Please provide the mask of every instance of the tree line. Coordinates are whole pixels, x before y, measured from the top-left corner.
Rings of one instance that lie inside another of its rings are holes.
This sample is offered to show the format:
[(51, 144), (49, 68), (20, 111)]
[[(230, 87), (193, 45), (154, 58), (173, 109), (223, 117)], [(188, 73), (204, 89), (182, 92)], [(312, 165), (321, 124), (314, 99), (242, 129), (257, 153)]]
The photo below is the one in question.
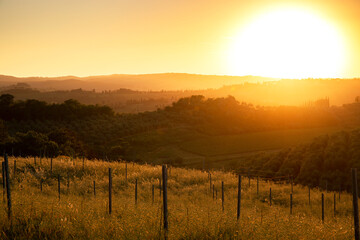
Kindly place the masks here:
[(50, 119), (55, 120), (57, 119), (72, 120), (100, 115), (114, 116), (114, 112), (111, 108), (107, 106), (91, 105), (85, 105), (81, 104), (77, 101), (72, 99), (67, 100), (60, 104), (49, 104), (43, 101), (35, 100), (33, 99), (14, 101), (14, 96), (9, 94), (4, 94), (0, 96), (0, 118), (4, 120), (16, 120), (20, 121), (33, 120), (46, 120)]
[(244, 158), (239, 167), (246, 167), (250, 173), (255, 174), (260, 171), (265, 177), (293, 176), (294, 182), (307, 186), (320, 188), (334, 191), (343, 190), (351, 190), (351, 180), (349, 176), (351, 168), (360, 168), (360, 129), (353, 129), (355, 130), (342, 131), (329, 135), (325, 135), (315, 138), (312, 142), (289, 148), (284, 149), (276, 153), (269, 153), (263, 152)]
[[(84, 105), (74, 100), (67, 100), (60, 104), (48, 103), (32, 99), (15, 101), (13, 95), (3, 94), (0, 98), (0, 151), (25, 156), (37, 156), (41, 155), (54, 156), (58, 155), (77, 156), (84, 156), (90, 159), (97, 158), (111, 161), (121, 159), (140, 162), (149, 161), (141, 156), (144, 151), (150, 152), (160, 147), (166, 147), (169, 143), (169, 139), (181, 139), (185, 136), (195, 136), (196, 131), (206, 135), (236, 134), (283, 129), (321, 127), (328, 126), (360, 126), (360, 103), (354, 103), (340, 107), (322, 108), (284, 106), (274, 107), (264, 107), (238, 101), (232, 96), (221, 98), (208, 98), (198, 95), (180, 99), (169, 106), (150, 112), (144, 112), (136, 114), (116, 114), (110, 107), (95, 105)], [(279, 162), (275, 161), (283, 155), (278, 155), (270, 160), (276, 163), (270, 167), (278, 166)], [(298, 159), (300, 155), (292, 152), (293, 159)], [(154, 135), (154, 131), (161, 132), (161, 138)], [(262, 162), (263, 156), (257, 156), (258, 161)], [(186, 160), (181, 163), (186, 166)], [(176, 136), (171, 134), (177, 132)]]

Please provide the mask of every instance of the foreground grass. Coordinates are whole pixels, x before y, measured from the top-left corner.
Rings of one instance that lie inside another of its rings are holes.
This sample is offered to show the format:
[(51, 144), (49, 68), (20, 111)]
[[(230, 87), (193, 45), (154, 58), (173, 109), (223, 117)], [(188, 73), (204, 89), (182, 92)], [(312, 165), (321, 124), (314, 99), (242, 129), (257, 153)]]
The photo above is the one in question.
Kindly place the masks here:
[[(139, 165), (127, 164), (127, 182), (125, 176), (125, 163), (111, 163), (99, 161), (86, 161), (84, 169), (81, 160), (71, 160), (67, 158), (54, 158), (52, 174), (50, 170), (50, 160), (43, 159), (41, 165), (34, 166), (34, 159), (16, 158), (17, 171), (14, 177), (13, 164), (15, 159), (10, 158), (13, 208), (11, 221), (7, 219), (6, 201), (0, 201), (0, 239), (164, 239), (164, 233), (162, 226), (162, 208), (159, 181), (161, 174), (161, 166)], [(277, 184), (260, 181), (260, 192), (256, 194), (256, 181), (252, 180), (249, 188), (247, 179), (243, 178), (242, 191), (242, 204), (240, 221), (236, 220), (237, 177), (233, 174), (219, 171), (211, 172), (211, 178), (218, 195), (211, 193), (208, 173), (190, 169), (173, 168), (169, 170), (168, 188), (169, 228), (168, 239), (351, 239), (353, 235), (352, 204), (350, 195), (342, 193), (340, 202), (337, 200), (337, 211), (335, 217), (333, 209), (333, 193), (326, 193), (325, 210), (325, 223), (321, 222), (321, 192), (315, 188), (311, 192), (311, 205), (309, 206), (307, 189), (295, 185), (293, 195), (294, 203), (292, 216), (289, 212), (289, 202), (290, 186), (283, 184)], [(113, 213), (108, 215), (108, 167), (113, 168)], [(224, 211), (222, 210), (221, 195), (221, 181), (224, 181), (225, 189)], [(134, 179), (138, 179), (138, 201), (135, 205)], [(57, 176), (61, 175), (61, 195), (59, 201), (57, 187)], [(269, 187), (272, 188), (272, 206), (269, 206)], [(96, 181), (96, 197), (93, 191), (93, 181)], [(154, 203), (152, 197), (152, 185), (155, 185)], [(43, 190), (40, 190), (40, 179), (43, 179)], [(70, 184), (67, 188), (68, 174)]]

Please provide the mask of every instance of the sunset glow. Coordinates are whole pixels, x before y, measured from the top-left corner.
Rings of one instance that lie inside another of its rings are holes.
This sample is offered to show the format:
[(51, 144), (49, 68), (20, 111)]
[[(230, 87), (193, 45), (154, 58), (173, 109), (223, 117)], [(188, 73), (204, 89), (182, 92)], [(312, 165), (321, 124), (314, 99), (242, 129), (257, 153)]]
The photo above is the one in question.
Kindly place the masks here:
[(337, 29), (324, 19), (303, 10), (295, 9), (280, 9), (265, 14), (255, 19), (249, 24), (235, 37), (233, 45), (229, 48), (229, 63), (231, 75), (258, 75), (271, 77), (294, 78), (302, 78), (313, 77), (317, 78), (332, 77), (340, 77), (345, 63), (346, 51), (344, 42), (341, 35)]
[(281, 78), (334, 77), (351, 78), (360, 76), (360, 44), (360, 1), (356, 0), (337, 1), (333, 0), (292, 0), (255, 1), (236, 0), (195, 1), (189, 0), (179, 1), (157, 0), (118, 1), (110, 0), (97, 1), (89, 0), (66, 1), (46, 0), (2, 0), (0, 4), (0, 74), (22, 77), (33, 76), (47, 77), (72, 75), (81, 76), (120, 74), (174, 73), (188, 73), (212, 75), (251, 75)]

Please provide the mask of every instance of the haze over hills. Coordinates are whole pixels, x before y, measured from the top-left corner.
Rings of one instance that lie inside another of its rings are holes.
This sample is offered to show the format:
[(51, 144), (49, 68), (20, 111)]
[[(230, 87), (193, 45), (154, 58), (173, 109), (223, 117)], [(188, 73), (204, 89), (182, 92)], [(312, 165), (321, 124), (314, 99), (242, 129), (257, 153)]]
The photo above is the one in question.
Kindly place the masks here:
[(262, 106), (278, 106), (282, 105), (293, 106), (301, 106), (311, 104), (320, 99), (328, 99), (328, 106), (334, 105), (339, 106), (360, 100), (360, 79), (283, 79), (279, 80), (275, 79), (249, 76), (241, 77), (170, 73), (164, 74), (124, 75), (95, 76), (82, 78), (72, 76), (55, 78), (40, 78), (36, 77), (22, 78), (0, 75), (0, 94), (12, 94), (17, 100), (35, 99), (52, 103), (61, 103), (69, 99), (74, 99), (84, 104), (94, 104), (107, 105), (113, 108), (116, 112), (131, 113), (156, 110), (157, 108), (167, 106), (181, 98), (196, 95), (202, 95), (208, 98), (226, 97), (230, 95), (235, 97), (240, 102), (245, 102)]
[(10, 76), (0, 75), (0, 87), (10, 85), (19, 82), (23, 82), (27, 83), (33, 88), (41, 90), (68, 90), (80, 88), (87, 90), (91, 90), (95, 89), (96, 91), (111, 90), (122, 88), (126, 88), (134, 90), (148, 91), (177, 90), (185, 90), (189, 89), (193, 90), (215, 88), (219, 88), (225, 85), (241, 84), (247, 82), (255, 83), (269, 81), (274, 81), (279, 79), (253, 76), (228, 76), (208, 75), (177, 73), (162, 73), (158, 74), (143, 74), (135, 75), (129, 74), (119, 74), (99, 76), (79, 77), (74, 76), (52, 77), (27, 77), (21, 78)]

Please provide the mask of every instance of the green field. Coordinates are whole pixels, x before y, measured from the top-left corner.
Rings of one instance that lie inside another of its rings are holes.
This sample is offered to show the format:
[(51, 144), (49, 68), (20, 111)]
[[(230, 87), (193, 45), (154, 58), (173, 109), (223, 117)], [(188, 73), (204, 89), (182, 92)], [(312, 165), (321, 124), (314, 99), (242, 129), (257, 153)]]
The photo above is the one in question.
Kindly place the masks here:
[[(0, 201), (0, 239), (164, 239), (164, 233), (162, 219), (162, 199), (159, 192), (159, 179), (161, 175), (161, 166), (127, 164), (127, 183), (125, 177), (125, 163), (111, 163), (99, 161), (86, 161), (83, 169), (81, 160), (73, 160), (64, 157), (54, 159), (52, 172), (50, 172), (50, 161), (43, 158), (41, 166), (38, 159), (36, 167), (33, 159), (9, 158), (12, 198), (12, 219), (8, 220), (6, 210), (6, 201)], [(236, 220), (237, 178), (234, 174), (220, 171), (212, 171), (211, 176), (216, 192), (211, 192), (208, 173), (196, 170), (177, 168), (170, 168), (168, 182), (168, 196), (169, 224), (168, 239), (351, 239), (353, 235), (352, 203), (350, 194), (342, 193), (340, 202), (336, 194), (337, 208), (335, 214), (333, 208), (333, 192), (325, 193), (325, 221), (321, 222), (321, 192), (317, 189), (311, 189), (311, 205), (309, 205), (307, 188), (294, 185), (293, 200), (293, 215), (289, 211), (289, 202), (290, 186), (285, 184), (277, 184), (259, 181), (259, 195), (256, 190), (256, 181), (252, 181), (249, 187), (247, 179), (243, 178), (240, 221)], [(113, 213), (108, 215), (108, 170), (111, 166), (113, 173)], [(134, 182), (138, 179), (138, 200), (136, 205), (134, 198)], [(224, 181), (224, 211), (220, 197), (221, 181)], [(59, 200), (57, 181), (59, 175), (61, 180), (61, 195)], [(272, 188), (272, 205), (269, 204), (269, 188)], [(93, 181), (96, 181), (96, 197), (93, 191)], [(151, 189), (155, 186), (154, 203)], [(40, 180), (43, 180), (43, 188), (40, 192)], [(14, 160), (18, 166), (14, 174)], [(67, 175), (70, 180), (67, 188)]]
[(295, 129), (272, 131), (268, 131), (251, 133), (247, 133), (236, 135), (230, 135), (212, 136), (196, 139), (191, 141), (183, 142), (180, 146), (183, 150), (204, 156), (211, 157), (222, 155), (226, 155), (258, 151), (264, 151), (284, 148), (307, 142), (320, 135), (333, 133), (340, 130), (338, 128), (313, 128), (309, 129)]
[(133, 159), (139, 159), (145, 162), (159, 164), (164, 163), (170, 163), (174, 165), (202, 168), (205, 161), (206, 167), (215, 168), (230, 166), (233, 167), (242, 157), (261, 152), (277, 151), (281, 149), (309, 142), (320, 135), (331, 134), (342, 129), (338, 127), (332, 127), (330, 128), (320, 128), (294, 129), (237, 134), (238, 135), (206, 135), (200, 132), (193, 131), (187, 128), (178, 128), (153, 131), (143, 134), (134, 135), (127, 139), (131, 144), (134, 156)]

